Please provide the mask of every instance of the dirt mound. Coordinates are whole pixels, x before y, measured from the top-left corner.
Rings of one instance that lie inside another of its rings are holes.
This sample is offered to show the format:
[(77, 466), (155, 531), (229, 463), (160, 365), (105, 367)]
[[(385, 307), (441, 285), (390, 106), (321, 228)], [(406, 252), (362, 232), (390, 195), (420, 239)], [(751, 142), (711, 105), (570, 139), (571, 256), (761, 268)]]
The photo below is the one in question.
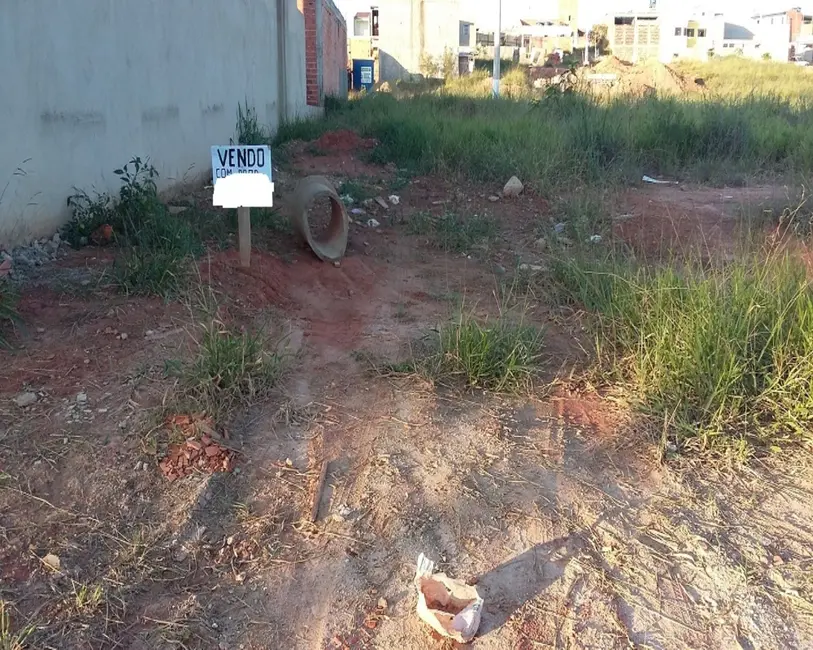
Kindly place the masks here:
[(632, 68), (632, 64), (623, 61), (612, 55), (603, 58), (596, 63), (592, 68), (593, 71), (599, 73), (611, 73), (626, 72), (628, 68)]
[(260, 310), (271, 306), (284, 307), (286, 315), (307, 322), (305, 336), (333, 346), (350, 347), (357, 341), (375, 310), (374, 299), (383, 280), (374, 262), (358, 257), (346, 257), (338, 267), (319, 260), (305, 251), (288, 261), (269, 253), (255, 250), (252, 255), (250, 268), (246, 269), (239, 266), (239, 252), (225, 251), (200, 264), (202, 277), (242, 307), (252, 310)]
[(684, 76), (674, 68), (655, 60), (647, 60), (637, 64), (627, 63), (613, 56), (609, 56), (602, 59), (590, 69), (585, 70), (584, 75), (597, 74), (616, 74), (616, 79), (612, 86), (613, 91), (625, 94), (645, 94), (655, 92), (665, 94), (681, 94), (697, 90), (697, 86), (693, 79)]
[(315, 146), (324, 151), (329, 152), (350, 152), (363, 149), (369, 149), (375, 145), (375, 140), (362, 138), (356, 133), (349, 130), (338, 130), (325, 133), (314, 142)]

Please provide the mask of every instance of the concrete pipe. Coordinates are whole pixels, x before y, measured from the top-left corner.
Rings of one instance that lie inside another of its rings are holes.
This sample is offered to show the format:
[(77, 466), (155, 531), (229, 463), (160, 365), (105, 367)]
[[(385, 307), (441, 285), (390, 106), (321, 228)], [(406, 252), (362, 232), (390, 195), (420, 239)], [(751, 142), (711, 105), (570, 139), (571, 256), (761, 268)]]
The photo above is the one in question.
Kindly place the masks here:
[[(319, 176), (310, 176), (301, 180), (296, 187), (292, 203), (293, 212), (292, 216), (294, 229), (307, 243), (316, 255), (323, 261), (338, 261), (344, 256), (347, 246), (349, 227), (349, 218), (343, 204), (334, 188), (326, 178)], [(324, 197), (328, 197), (331, 207), (331, 216), (329, 224), (325, 231), (315, 236), (311, 231), (308, 216), (309, 209), (315, 200)]]

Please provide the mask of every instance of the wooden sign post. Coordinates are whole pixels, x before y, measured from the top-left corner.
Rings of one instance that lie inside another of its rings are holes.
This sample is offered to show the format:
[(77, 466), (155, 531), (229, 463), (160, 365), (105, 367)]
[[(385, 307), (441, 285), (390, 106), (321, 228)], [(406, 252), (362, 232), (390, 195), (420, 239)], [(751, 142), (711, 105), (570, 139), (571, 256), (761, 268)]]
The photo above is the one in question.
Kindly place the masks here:
[(241, 267), (250, 267), (251, 245), (250, 207), (273, 207), (273, 186), (270, 148), (266, 145), (228, 145), (211, 147), (214, 191), (213, 205), (228, 208), (236, 208), (238, 215), (238, 237)]

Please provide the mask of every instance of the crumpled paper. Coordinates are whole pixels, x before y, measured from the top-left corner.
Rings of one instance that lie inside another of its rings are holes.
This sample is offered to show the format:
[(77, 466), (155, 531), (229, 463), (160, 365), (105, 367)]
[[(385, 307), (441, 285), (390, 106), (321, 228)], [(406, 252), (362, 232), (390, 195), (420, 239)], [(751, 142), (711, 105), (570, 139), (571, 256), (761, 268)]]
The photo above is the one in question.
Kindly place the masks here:
[(417, 610), (418, 616), (440, 634), (465, 644), (473, 639), (479, 626), (484, 602), (476, 588), (460, 580), (450, 578), (443, 573), (433, 574), (435, 564), (422, 553), (418, 557), (415, 581), (418, 597)]

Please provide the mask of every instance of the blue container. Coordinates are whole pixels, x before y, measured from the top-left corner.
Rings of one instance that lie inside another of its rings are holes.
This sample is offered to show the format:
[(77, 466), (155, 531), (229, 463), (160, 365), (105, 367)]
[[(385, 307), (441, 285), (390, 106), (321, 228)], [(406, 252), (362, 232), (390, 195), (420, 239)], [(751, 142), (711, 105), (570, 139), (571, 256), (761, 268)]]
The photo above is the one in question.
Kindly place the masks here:
[(364, 89), (368, 92), (373, 91), (374, 81), (374, 60), (370, 59), (353, 59), (353, 90), (359, 91)]

